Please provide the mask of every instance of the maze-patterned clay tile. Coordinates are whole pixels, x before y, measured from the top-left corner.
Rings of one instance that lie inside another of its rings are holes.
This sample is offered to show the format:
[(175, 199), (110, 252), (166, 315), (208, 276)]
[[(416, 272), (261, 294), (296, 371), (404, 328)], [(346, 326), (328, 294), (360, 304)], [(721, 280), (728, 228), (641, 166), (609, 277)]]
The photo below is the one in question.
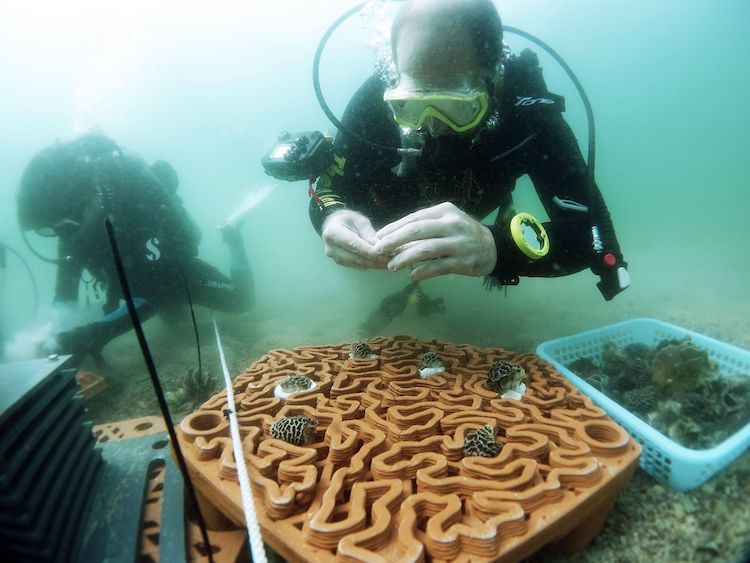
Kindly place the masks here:
[[(351, 344), (272, 350), (235, 379), (233, 386), (248, 470), (264, 540), (291, 561), (515, 561), (552, 542), (565, 551), (582, 550), (597, 533), (618, 491), (627, 483), (636, 468), (640, 448), (628, 434), (546, 362), (531, 354), (519, 355), (497, 348), (485, 349), (402, 336), (369, 340), (375, 359), (350, 359)], [(178, 434), (200, 496), (238, 525), (244, 522), (228, 425), (224, 413), (226, 396), (222, 391), (182, 421)], [(526, 389), (520, 400), (505, 398), (484, 386), (492, 364), (500, 360), (512, 362), (524, 368)], [(493, 435), (484, 427), (489, 424), (500, 447), (495, 457), (464, 456), (466, 435), (480, 431), (472, 440)], [(304, 429), (311, 441), (297, 445), (270, 436), (271, 425), (292, 416), (298, 437)], [(282, 399), (275, 395), (276, 386), (290, 376), (307, 376), (315, 385)], [(422, 378), (417, 367), (425, 352), (436, 352), (444, 359), (446, 371)]]

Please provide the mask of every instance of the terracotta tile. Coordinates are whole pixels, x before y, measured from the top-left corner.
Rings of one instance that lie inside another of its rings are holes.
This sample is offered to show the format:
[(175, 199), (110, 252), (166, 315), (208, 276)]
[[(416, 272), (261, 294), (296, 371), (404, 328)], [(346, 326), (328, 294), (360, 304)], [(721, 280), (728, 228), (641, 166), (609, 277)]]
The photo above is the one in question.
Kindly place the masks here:
[(129, 439), (158, 433), (162, 432), (166, 432), (166, 426), (162, 418), (158, 416), (146, 416), (132, 419), (97, 425), (93, 426), (92, 431), (98, 443), (117, 440)]
[[(264, 539), (282, 555), (295, 561), (518, 560), (553, 541), (564, 551), (582, 550), (598, 531), (615, 496), (634, 473), (640, 449), (631, 437), (554, 369), (534, 355), (400, 336), (368, 340), (376, 359), (358, 360), (349, 358), (350, 343), (270, 351), (241, 374), (233, 383), (246, 461)], [(226, 397), (220, 392), (182, 422), (178, 434), (200, 494), (237, 525), (243, 522), (239, 489), (224, 410)], [(488, 370), (496, 360), (512, 361), (524, 367), (527, 390), (521, 399), (504, 399), (484, 386)], [(271, 424), (288, 416), (304, 416), (318, 421), (309, 443), (297, 446), (269, 436)], [(502, 448), (494, 458), (464, 457), (465, 435), (489, 424)], [(307, 375), (318, 387), (281, 399), (274, 397), (274, 386), (290, 375)], [(422, 380), (416, 367), (423, 353), (437, 351), (446, 362), (446, 371)]]
[(76, 373), (75, 377), (79, 387), (77, 394), (88, 399), (98, 394), (107, 388), (108, 386), (105, 379), (101, 376), (90, 371), (78, 370)]

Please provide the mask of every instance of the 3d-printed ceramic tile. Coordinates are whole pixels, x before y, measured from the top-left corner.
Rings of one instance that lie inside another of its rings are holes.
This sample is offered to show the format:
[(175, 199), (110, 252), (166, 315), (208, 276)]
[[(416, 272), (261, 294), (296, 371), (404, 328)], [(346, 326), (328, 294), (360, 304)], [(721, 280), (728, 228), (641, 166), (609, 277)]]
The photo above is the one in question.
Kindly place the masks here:
[[(552, 541), (569, 550), (581, 549), (597, 533), (617, 492), (633, 475), (640, 449), (628, 434), (549, 365), (536, 356), (404, 337), (370, 339), (375, 358), (350, 358), (351, 344), (272, 350), (234, 380), (234, 391), (247, 465), (264, 539), (289, 560), (324, 561), (518, 560)], [(196, 485), (202, 495), (236, 524), (244, 522), (227, 420), (225, 393), (218, 393), (181, 422), (178, 434)], [(425, 376), (418, 370), (424, 353), (435, 352), (443, 359), (444, 371)], [(283, 383), (287, 390), (298, 384), (299, 391), (281, 399), (274, 391)], [(518, 365), (526, 373), (511, 398), (500, 394), (518, 383)], [(509, 384), (487, 378), (504, 370), (513, 375)]]
[(94, 436), (99, 443), (117, 440), (130, 439), (162, 432), (166, 432), (166, 426), (163, 419), (158, 416), (146, 416), (142, 417), (97, 425), (93, 427)]
[(77, 394), (89, 399), (103, 391), (107, 388), (106, 380), (101, 376), (89, 371), (78, 370), (75, 377), (79, 387)]
[[(159, 548), (161, 540), (161, 513), (163, 506), (164, 480), (164, 467), (156, 465), (149, 471), (145, 502), (143, 508), (142, 526), (141, 531), (139, 561), (143, 563), (151, 561), (156, 562), (161, 560)], [(233, 563), (246, 560), (242, 557), (247, 551), (247, 534), (244, 528), (233, 530), (223, 531), (211, 530), (209, 539), (212, 546), (212, 558), (215, 563)], [(189, 521), (186, 528), (187, 536), (187, 560), (192, 563), (201, 563), (209, 561), (206, 549), (202, 539), (200, 529), (196, 523)]]

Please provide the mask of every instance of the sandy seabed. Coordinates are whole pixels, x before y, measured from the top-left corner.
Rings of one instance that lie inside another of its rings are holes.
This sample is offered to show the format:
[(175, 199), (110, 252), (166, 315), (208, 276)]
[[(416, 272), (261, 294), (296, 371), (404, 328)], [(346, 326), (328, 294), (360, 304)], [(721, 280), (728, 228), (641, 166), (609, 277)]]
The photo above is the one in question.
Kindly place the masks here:
[[(670, 562), (743, 562), (750, 558), (750, 451), (699, 488), (683, 494), (658, 483), (640, 469), (618, 496), (601, 532), (584, 552), (568, 557), (542, 551), (527, 560), (534, 562), (628, 562), (635, 561)], [(498, 346), (518, 352), (532, 352), (541, 342), (631, 318), (644, 317), (656, 318), (750, 350), (750, 318), (743, 309), (728, 307), (717, 310), (717, 304), (706, 301), (687, 310), (675, 299), (647, 304), (630, 300), (609, 309), (598, 309), (607, 313), (586, 312), (585, 317), (573, 315), (562, 305), (544, 315), (528, 315), (512, 326), (506, 323), (501, 330), (489, 329), (476, 320), (475, 312), (463, 310), (420, 318), (410, 307), (384, 331), (383, 335), (408, 334), (421, 338), (432, 338), (484, 347)], [(222, 315), (218, 319), (230, 372), (234, 377), (270, 349), (354, 341), (358, 323), (335, 310), (301, 324), (298, 318), (273, 311), (257, 310), (244, 316)], [(106, 378), (108, 389), (89, 400), (90, 414), (96, 424), (158, 413), (157, 403), (141, 356), (131, 335), (125, 335), (105, 348), (106, 366), (86, 365)], [(156, 320), (147, 325), (146, 330), (165, 391), (176, 391), (187, 370), (197, 365), (197, 355), (192, 325), (168, 326)], [(199, 325), (203, 367), (214, 375), (214, 392), (219, 389), (221, 375), (212, 324), (202, 321)], [(170, 405), (174, 420), (178, 421), (193, 409), (191, 405)]]

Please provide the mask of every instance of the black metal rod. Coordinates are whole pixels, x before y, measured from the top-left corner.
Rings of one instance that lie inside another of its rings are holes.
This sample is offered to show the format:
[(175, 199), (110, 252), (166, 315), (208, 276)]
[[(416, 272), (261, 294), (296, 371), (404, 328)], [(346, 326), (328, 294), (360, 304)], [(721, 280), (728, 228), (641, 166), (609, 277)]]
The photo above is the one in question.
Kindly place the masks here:
[(196, 344), (197, 353), (198, 371), (199, 379), (201, 379), (202, 373), (202, 356), (199, 333), (192, 298), (187, 279), (180, 264), (178, 262), (179, 271), (184, 284), (186, 296), (188, 302)]
[(207, 556), (210, 563), (213, 563), (212, 552), (205, 523), (181, 448), (178, 441), (174, 426), (157, 372), (155, 364), (145, 337), (141, 323), (136, 310), (114, 232), (111, 217), (107, 217), (104, 222), (116, 270), (126, 304), (150, 377), (162, 415), (165, 421), (170, 438), (192, 507), (195, 511), (202, 537), (206, 547)]

